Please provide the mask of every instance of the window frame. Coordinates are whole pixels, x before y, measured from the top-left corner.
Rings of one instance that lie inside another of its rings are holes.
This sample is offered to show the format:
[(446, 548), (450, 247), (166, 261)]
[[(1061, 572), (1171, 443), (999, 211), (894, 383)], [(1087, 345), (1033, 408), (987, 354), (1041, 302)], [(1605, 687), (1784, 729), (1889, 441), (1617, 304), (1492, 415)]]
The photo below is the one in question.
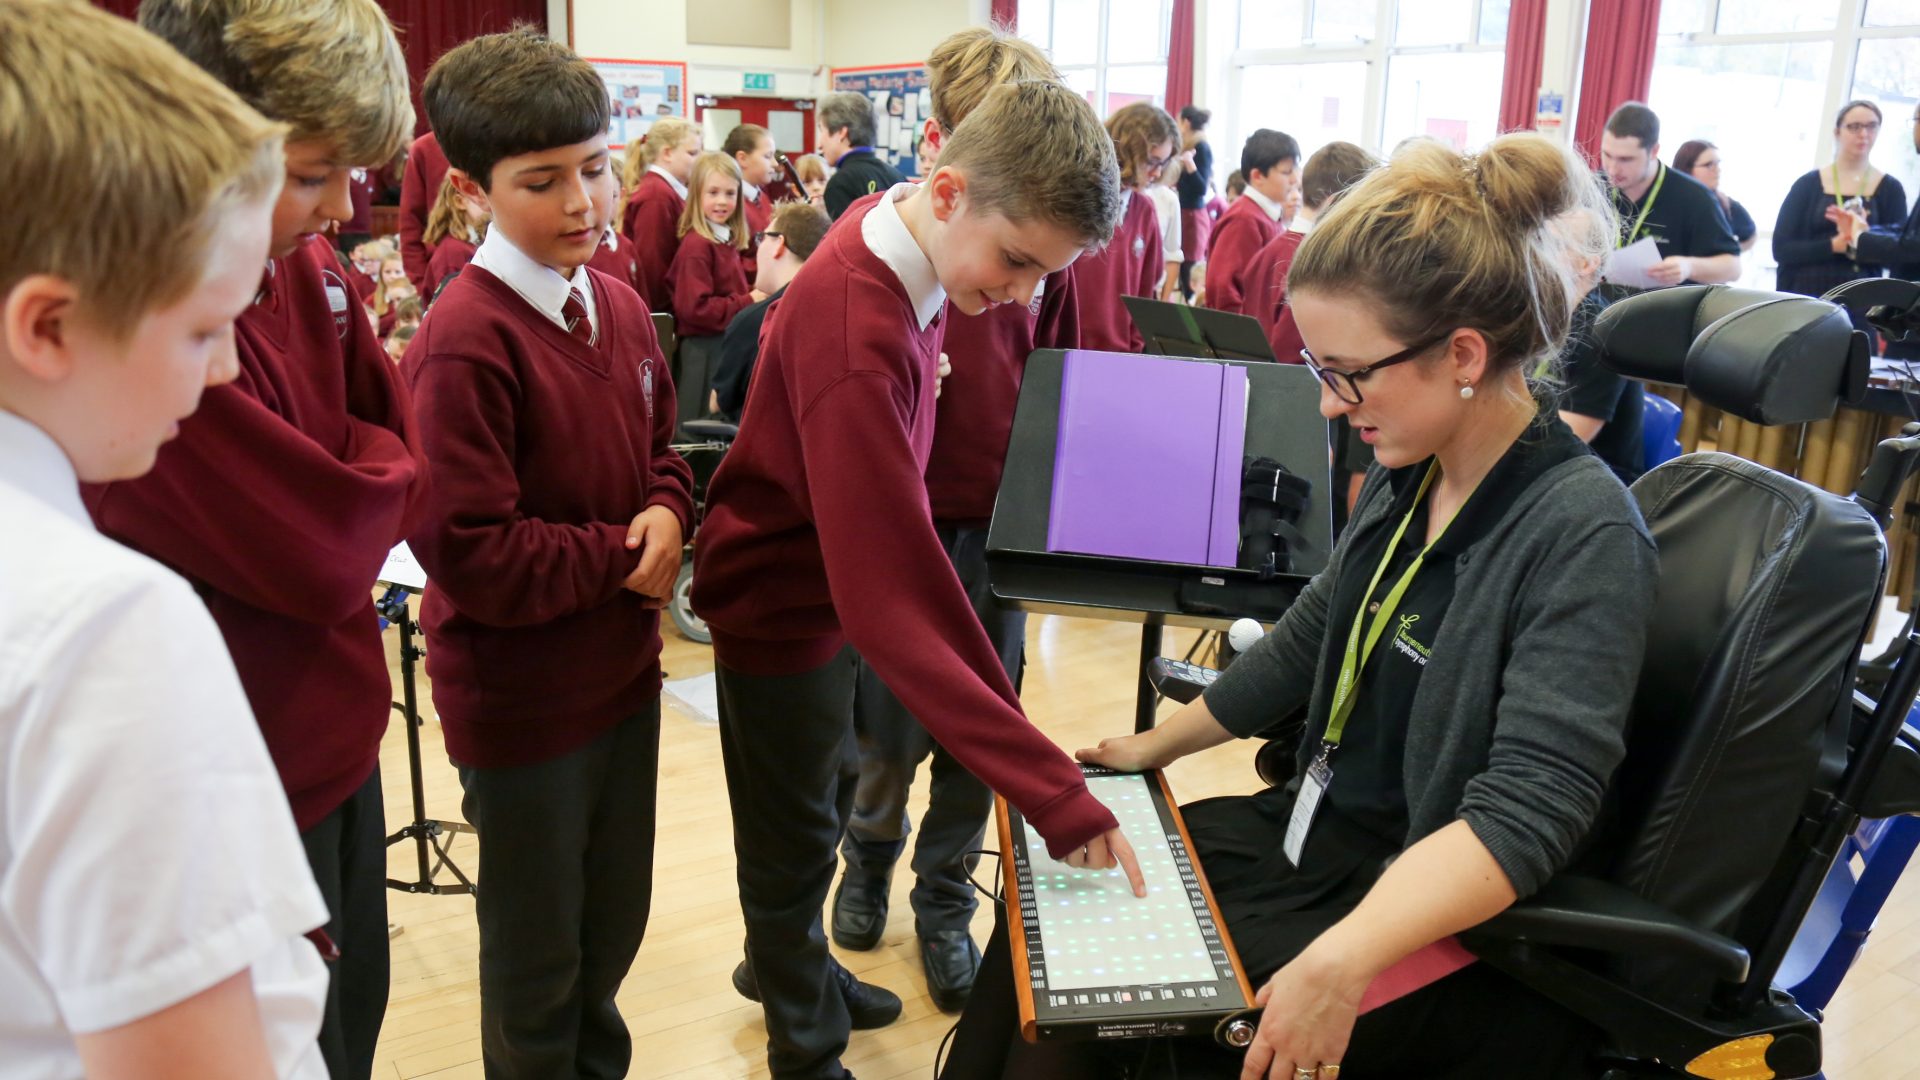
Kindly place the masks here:
[(1472, 0), (1467, 34), (1462, 42), (1427, 45), (1394, 45), (1400, 0), (1372, 0), (1376, 8), (1374, 36), (1370, 41), (1320, 44), (1312, 39), (1315, 7), (1323, 3), (1337, 3), (1341, 0), (1304, 0), (1301, 12), (1301, 45), (1250, 49), (1240, 46), (1241, 14), (1246, 4), (1263, 0), (1240, 0), (1233, 8), (1235, 46), (1230, 55), (1227, 110), (1233, 145), (1240, 145), (1258, 118), (1242, 99), (1245, 69), (1252, 67), (1359, 61), (1366, 64), (1366, 88), (1363, 99), (1361, 129), (1369, 150), (1384, 151), (1387, 87), (1392, 59), (1400, 56), (1493, 53), (1505, 54), (1505, 42), (1481, 44), (1479, 40), (1484, 0)]
[[(1093, 101), (1096, 111), (1104, 121), (1110, 110), (1102, 108), (1110, 93), (1108, 76), (1110, 68), (1143, 69), (1156, 66), (1156, 62), (1131, 61), (1109, 62), (1109, 51), (1113, 0), (1098, 0), (1095, 59), (1092, 64), (1056, 64), (1064, 79), (1076, 72), (1093, 72)], [(1170, 59), (1172, 0), (1158, 0), (1163, 16), (1159, 30), (1159, 56), (1157, 66), (1161, 73), (1160, 88), (1153, 96), (1154, 103), (1164, 107), (1165, 95), (1165, 72)], [(1054, 55), (1053, 41), (1059, 27), (1057, 10), (1058, 0), (1022, 0), (1022, 6), (1044, 4), (1048, 12), (1048, 41), (1042, 42), (1026, 36), (1024, 29), (1017, 29), (1015, 33), (1046, 51), (1051, 59)], [(1018, 21), (1021, 28), (1027, 24), (1024, 19)]]

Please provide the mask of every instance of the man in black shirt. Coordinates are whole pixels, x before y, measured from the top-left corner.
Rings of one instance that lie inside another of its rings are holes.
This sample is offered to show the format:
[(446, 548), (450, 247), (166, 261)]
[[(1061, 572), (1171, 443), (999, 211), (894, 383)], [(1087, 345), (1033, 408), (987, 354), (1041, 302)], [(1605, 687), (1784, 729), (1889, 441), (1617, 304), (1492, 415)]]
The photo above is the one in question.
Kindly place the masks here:
[(1183, 145), (1192, 145), (1190, 163), (1183, 164), (1176, 188), (1181, 212), (1183, 259), (1180, 267), (1178, 284), (1183, 296), (1191, 300), (1193, 293), (1190, 278), (1192, 268), (1205, 259), (1206, 241), (1211, 231), (1211, 221), (1207, 218), (1206, 204), (1211, 195), (1212, 151), (1204, 131), (1211, 117), (1210, 110), (1187, 104), (1180, 112), (1178, 121)]
[(816, 114), (816, 149), (835, 169), (824, 192), (825, 207), (830, 217), (836, 220), (851, 203), (871, 193), (887, 190), (905, 178), (890, 164), (874, 152), (876, 134), (871, 101), (861, 93), (843, 92), (828, 95), (820, 101)]
[(1738, 279), (1740, 272), (1739, 245), (1717, 200), (1707, 188), (1689, 176), (1667, 168), (1658, 158), (1659, 120), (1652, 110), (1638, 102), (1626, 102), (1612, 113), (1601, 139), (1601, 160), (1622, 225), (1621, 248), (1651, 236), (1663, 258), (1649, 273), (1660, 285), (1725, 283)]

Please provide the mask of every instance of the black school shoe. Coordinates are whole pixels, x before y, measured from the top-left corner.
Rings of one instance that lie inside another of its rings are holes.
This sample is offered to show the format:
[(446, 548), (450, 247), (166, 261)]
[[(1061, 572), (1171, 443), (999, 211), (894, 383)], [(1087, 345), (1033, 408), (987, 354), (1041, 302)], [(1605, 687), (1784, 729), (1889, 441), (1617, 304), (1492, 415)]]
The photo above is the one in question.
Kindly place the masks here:
[[(830, 959), (833, 974), (849, 1013), (851, 1027), (856, 1030), (870, 1030), (887, 1026), (900, 1016), (903, 1002), (898, 996), (882, 987), (862, 982), (836, 960)], [(762, 1001), (757, 979), (744, 959), (734, 969), (731, 977), (732, 985), (741, 996), (753, 1002)]]
[(877, 946), (885, 930), (890, 906), (889, 894), (892, 864), (878, 870), (849, 863), (834, 894), (832, 902), (831, 935), (833, 942), (843, 948), (859, 951), (871, 950)]
[(958, 1013), (964, 1008), (970, 996), (981, 960), (981, 953), (966, 929), (941, 931), (918, 931), (922, 965), (931, 999), (939, 1010), (948, 1013)]

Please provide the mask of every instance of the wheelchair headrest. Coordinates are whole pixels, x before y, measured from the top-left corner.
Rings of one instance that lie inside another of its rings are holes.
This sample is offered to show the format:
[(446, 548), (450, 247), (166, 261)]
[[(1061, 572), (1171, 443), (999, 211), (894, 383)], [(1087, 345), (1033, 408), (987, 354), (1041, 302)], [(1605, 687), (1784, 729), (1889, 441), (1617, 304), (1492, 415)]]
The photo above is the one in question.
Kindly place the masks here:
[(1829, 418), (1842, 400), (1855, 400), (1864, 392), (1870, 349), (1865, 335), (1857, 333), (1843, 308), (1805, 296), (1721, 286), (1693, 286), (1649, 291), (1613, 303), (1596, 322), (1594, 332), (1605, 366), (1628, 377), (1683, 386), (1707, 403), (1742, 418), (1767, 425), (1809, 422)]

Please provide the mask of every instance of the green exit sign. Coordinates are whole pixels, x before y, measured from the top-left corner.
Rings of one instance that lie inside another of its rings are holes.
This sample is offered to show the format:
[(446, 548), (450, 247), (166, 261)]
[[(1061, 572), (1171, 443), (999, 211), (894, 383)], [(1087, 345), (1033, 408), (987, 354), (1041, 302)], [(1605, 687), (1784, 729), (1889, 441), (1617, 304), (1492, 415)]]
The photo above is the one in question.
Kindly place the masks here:
[(775, 89), (773, 73), (756, 73), (748, 72), (743, 75), (745, 91), (764, 91), (771, 92)]

